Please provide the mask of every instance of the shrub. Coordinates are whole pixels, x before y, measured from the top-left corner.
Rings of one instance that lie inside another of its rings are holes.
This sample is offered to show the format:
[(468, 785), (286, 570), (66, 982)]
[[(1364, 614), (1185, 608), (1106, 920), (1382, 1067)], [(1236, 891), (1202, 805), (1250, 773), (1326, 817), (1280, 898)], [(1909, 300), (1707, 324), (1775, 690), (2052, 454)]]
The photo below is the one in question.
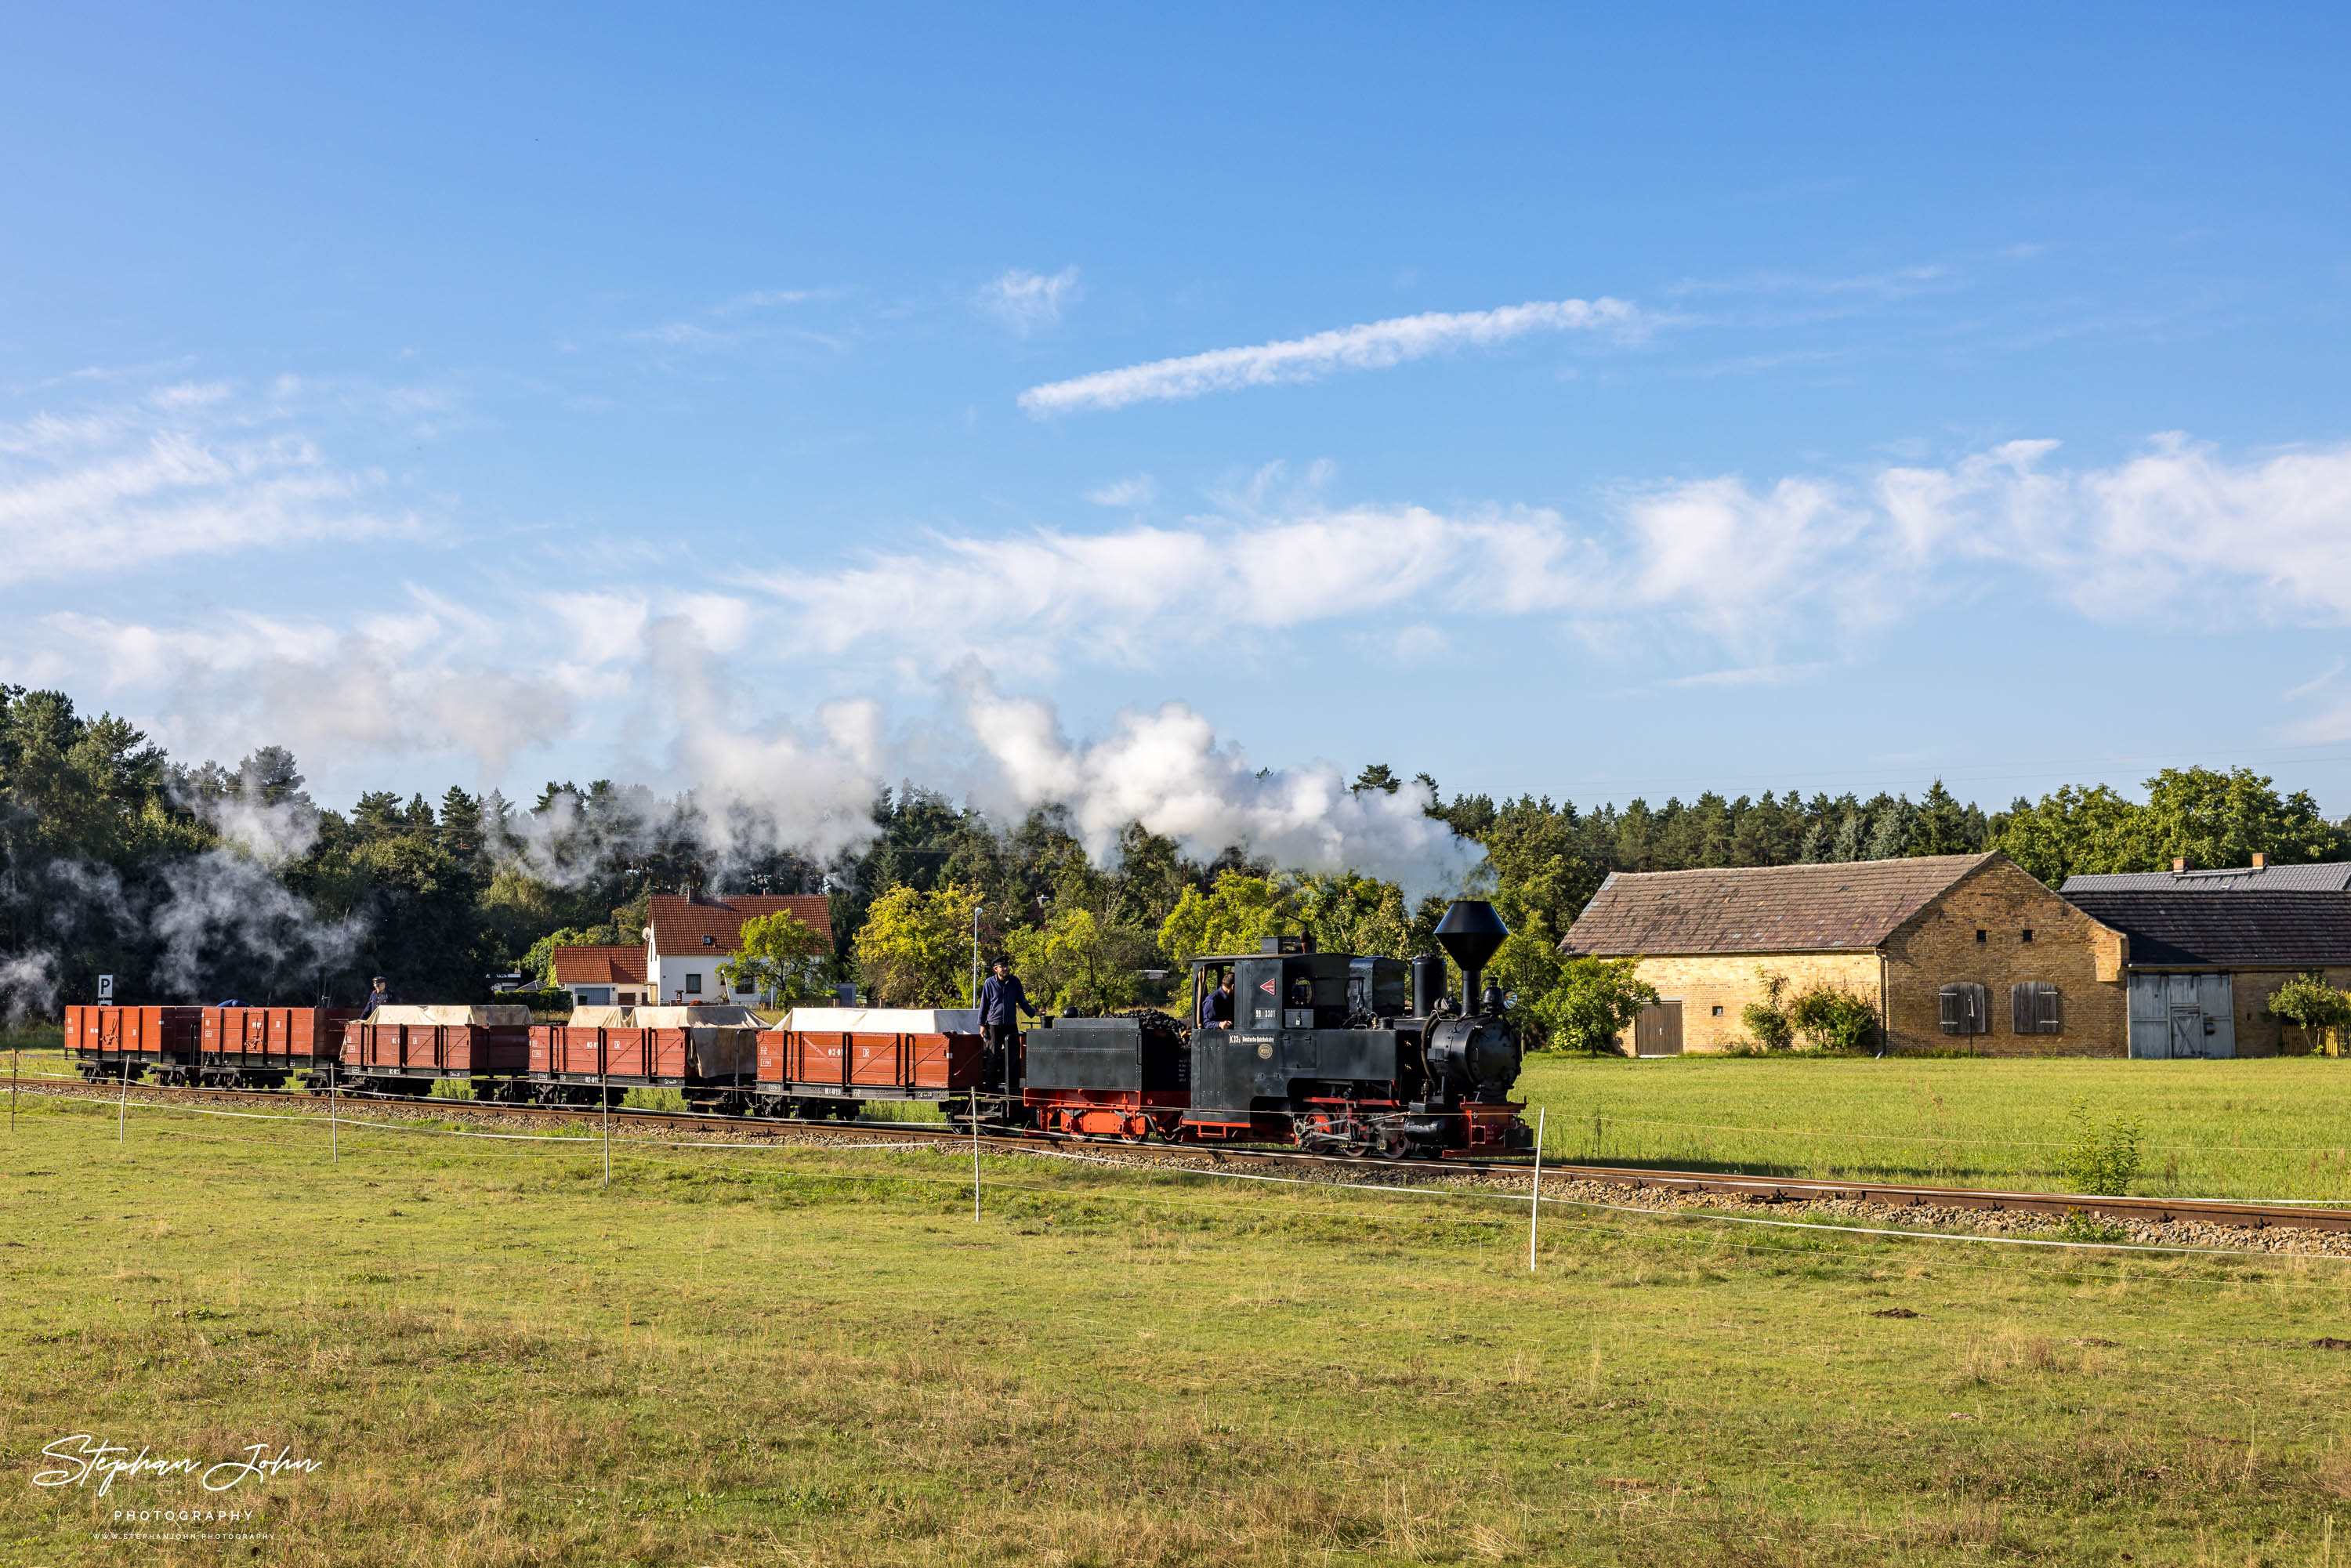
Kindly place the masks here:
[(1767, 1051), (1787, 1049), (1792, 1041), (1794, 1030), (1782, 1005), (1789, 984), (1786, 976), (1759, 967), (1757, 976), (1764, 989), (1764, 1000), (1746, 1005), (1741, 1011), (1741, 1020), (1756, 1042)]
[(2135, 1118), (2118, 1115), (2101, 1128), (2088, 1101), (2075, 1101), (2069, 1114), (2071, 1135), (2061, 1160), (2061, 1170), (2072, 1189), (2082, 1194), (2123, 1196), (2137, 1174), (2141, 1156), (2142, 1124)]
[(2070, 1209), (2065, 1217), (2054, 1228), (2054, 1239), (2069, 1241), (2089, 1243), (2112, 1243), (2123, 1241), (2127, 1234), (2122, 1226), (2102, 1220), (2079, 1209)]
[(2323, 1031), (2351, 1026), (2351, 994), (2328, 986), (2320, 974), (2314, 972), (2298, 976), (2279, 988), (2263, 1007), (2267, 1016), (2303, 1029), (2315, 1048)]
[(1552, 1047), (1579, 1049), (1594, 1052), (1607, 1050), (1644, 1007), (1659, 999), (1654, 988), (1635, 977), (1635, 960), (1582, 957), (1564, 962), (1552, 988), (1532, 1003), (1529, 1010)]
[(1857, 1051), (1865, 1049), (1875, 1037), (1878, 1021), (1876, 1009), (1866, 998), (1843, 987), (1817, 984), (1796, 996), (1786, 1009), (1787, 1022), (1814, 1048), (1822, 1050)]

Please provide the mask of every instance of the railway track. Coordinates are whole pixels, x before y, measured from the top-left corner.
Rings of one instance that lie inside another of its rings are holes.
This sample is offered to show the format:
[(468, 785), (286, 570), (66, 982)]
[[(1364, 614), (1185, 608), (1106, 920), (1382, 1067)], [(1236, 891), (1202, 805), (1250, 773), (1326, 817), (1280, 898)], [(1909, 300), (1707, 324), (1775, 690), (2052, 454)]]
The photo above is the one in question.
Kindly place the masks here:
[[(2077, 1213), (2112, 1219), (2215, 1224), (2255, 1230), (2275, 1228), (2351, 1232), (2351, 1208), (2225, 1200), (2091, 1196), (1546, 1162), (1541, 1166), (1546, 1179), (1605, 1184), (1632, 1189), (1719, 1196), (1744, 1205), (1774, 1206), (1842, 1200), (1894, 1207), (1936, 1207), (2064, 1217)], [(1283, 1149), (1187, 1145), (1042, 1135), (981, 1135), (980, 1147), (1033, 1154), (1042, 1144), (1096, 1151), (1138, 1166), (1212, 1169), (1252, 1166), (1376, 1173), (1393, 1178), (1422, 1181), (1451, 1176), (1531, 1176), (1529, 1159), (1443, 1161), (1351, 1158)], [(971, 1146), (972, 1135), (935, 1124), (858, 1123), (613, 1109), (609, 1115), (615, 1128), (725, 1134), (729, 1143), (823, 1146), (852, 1134), (858, 1141)], [(360, 1124), (387, 1111), (435, 1119), (559, 1125), (601, 1125), (606, 1113), (595, 1108), (345, 1094), (335, 1100), (340, 1119)], [(323, 1117), (328, 1111), (326, 1096), (287, 1092), (170, 1087), (132, 1083), (128, 1096), (131, 1103), (189, 1103), (307, 1108)], [(32, 1092), (116, 1103), (124, 1092), (115, 1085), (49, 1080), (24, 1086)]]

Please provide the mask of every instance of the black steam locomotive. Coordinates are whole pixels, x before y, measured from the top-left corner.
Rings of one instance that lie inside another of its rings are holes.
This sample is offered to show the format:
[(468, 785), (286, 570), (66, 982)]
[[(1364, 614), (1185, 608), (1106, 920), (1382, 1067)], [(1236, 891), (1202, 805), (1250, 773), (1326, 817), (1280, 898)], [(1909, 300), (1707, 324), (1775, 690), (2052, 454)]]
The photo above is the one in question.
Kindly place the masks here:
[[(1498, 990), (1479, 988), (1483, 967), (1509, 933), (1486, 902), (1457, 901), (1436, 933), (1465, 977), (1461, 998), (1447, 996), (1444, 959), (1429, 955), (1411, 960), (1318, 953), (1304, 936), (1269, 937), (1259, 954), (1207, 955), (1192, 959), (1190, 1014), (1182, 1021), (1156, 1012), (1101, 1019), (1061, 1019), (1029, 1034), (1020, 1058), (1003, 1065), (1007, 1081), (974, 1105), (988, 1122), (1077, 1135), (1195, 1142), (1285, 1142), (1315, 1152), (1389, 1157), (1514, 1152), (1531, 1145), (1511, 1091), (1521, 1058)], [(1234, 980), (1228, 1002), (1211, 1005), (1227, 975)]]

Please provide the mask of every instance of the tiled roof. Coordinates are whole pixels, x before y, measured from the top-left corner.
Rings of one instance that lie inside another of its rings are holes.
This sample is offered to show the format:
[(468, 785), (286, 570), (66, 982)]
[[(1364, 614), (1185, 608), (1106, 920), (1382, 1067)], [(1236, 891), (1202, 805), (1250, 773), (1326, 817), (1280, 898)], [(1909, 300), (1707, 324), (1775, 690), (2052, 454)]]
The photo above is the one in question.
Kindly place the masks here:
[[(662, 954), (676, 956), (698, 951), (725, 955), (737, 951), (740, 927), (746, 920), (786, 910), (830, 943), (832, 939), (828, 901), (822, 894), (811, 895), (725, 895), (695, 899), (675, 895), (653, 895), (645, 925), (654, 934), (655, 946)], [(714, 939), (706, 947), (702, 940), (705, 936)]]
[(2351, 862), (2306, 864), (2168, 871), (2148, 873), (2082, 874), (2068, 878), (2059, 891), (2069, 897), (2077, 893), (2131, 892), (2351, 892)]
[(555, 983), (562, 986), (644, 983), (645, 977), (645, 953), (643, 947), (632, 946), (558, 946), (551, 949)]
[(1944, 891), (1999, 855), (1980, 854), (1772, 867), (1725, 868), (1649, 873), (1614, 873), (1606, 880), (1560, 945), (1565, 954), (1608, 956), (1874, 949)]
[(2291, 967), (2351, 964), (2351, 897), (2330, 892), (2250, 892), (2225, 898), (2151, 891), (2069, 893), (2068, 900), (2101, 922), (2124, 931), (2129, 938), (2128, 963), (2134, 968), (2171, 967)]

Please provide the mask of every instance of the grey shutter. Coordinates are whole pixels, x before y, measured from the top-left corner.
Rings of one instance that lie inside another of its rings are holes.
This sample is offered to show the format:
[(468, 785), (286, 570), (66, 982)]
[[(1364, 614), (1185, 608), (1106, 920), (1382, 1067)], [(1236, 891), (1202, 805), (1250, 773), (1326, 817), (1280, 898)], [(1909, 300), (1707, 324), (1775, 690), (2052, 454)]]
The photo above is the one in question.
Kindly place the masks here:
[(2039, 1031), (2039, 1004), (2037, 982), (2018, 982), (2011, 986), (2011, 1031), (2019, 1035), (2032, 1034)]
[(1969, 982), (1963, 986), (1968, 1000), (1968, 1026), (1964, 1032), (1972, 1035), (1989, 1034), (1989, 988), (1981, 983)]
[(2062, 1034), (2062, 997), (2059, 988), (2053, 984), (2042, 983), (2038, 985), (2037, 1027), (2040, 1033)]
[(1940, 1009), (1940, 1027), (1943, 1033), (1955, 1035), (1964, 1032), (1965, 1011), (1959, 985), (1948, 984), (1940, 988), (1938, 995)]

